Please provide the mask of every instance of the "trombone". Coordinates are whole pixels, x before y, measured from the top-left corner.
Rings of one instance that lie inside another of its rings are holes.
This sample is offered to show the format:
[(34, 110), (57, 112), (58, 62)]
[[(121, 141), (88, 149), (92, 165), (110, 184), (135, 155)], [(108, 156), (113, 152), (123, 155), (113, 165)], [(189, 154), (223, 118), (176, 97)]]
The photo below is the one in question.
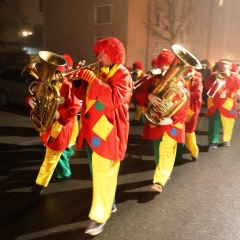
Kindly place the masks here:
[(213, 84), (212, 87), (208, 90), (207, 95), (208, 97), (213, 98), (216, 94), (216, 93), (220, 91), (223, 85), (225, 85), (225, 83), (227, 79), (228, 76), (226, 72), (217, 72), (216, 77), (216, 79)]
[(141, 86), (144, 82), (155, 76), (159, 74), (161, 74), (161, 70), (158, 68), (154, 69), (153, 69), (149, 71), (148, 71), (146, 75), (138, 80), (134, 82), (134, 84), (133, 88), (136, 89)]

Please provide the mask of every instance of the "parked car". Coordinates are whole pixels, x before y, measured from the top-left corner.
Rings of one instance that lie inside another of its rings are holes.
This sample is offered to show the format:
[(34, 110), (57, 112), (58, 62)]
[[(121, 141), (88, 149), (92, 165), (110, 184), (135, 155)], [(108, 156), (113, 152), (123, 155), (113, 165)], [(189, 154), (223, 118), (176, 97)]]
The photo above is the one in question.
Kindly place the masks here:
[(21, 76), (21, 73), (23, 69), (22, 67), (5, 67), (0, 73), (0, 106), (4, 106), (3, 107), (7, 106), (10, 102), (12, 103), (16, 103), (21, 105), (25, 105), (25, 98), (30, 94), (29, 91), (29, 86), (32, 81), (37, 81), (34, 77), (29, 74), (25, 75), (26, 76)]

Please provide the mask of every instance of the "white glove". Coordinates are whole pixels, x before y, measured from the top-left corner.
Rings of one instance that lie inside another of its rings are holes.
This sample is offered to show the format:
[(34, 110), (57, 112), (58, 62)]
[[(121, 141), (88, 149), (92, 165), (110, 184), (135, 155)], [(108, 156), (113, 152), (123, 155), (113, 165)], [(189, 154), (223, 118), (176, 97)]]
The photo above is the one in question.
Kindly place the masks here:
[(156, 75), (161, 74), (161, 69), (157, 68), (156, 69), (152, 69), (150, 72), (153, 74), (151, 75)]
[(58, 111), (55, 112), (55, 117), (53, 118), (58, 119), (60, 118), (60, 115)]
[(36, 98), (34, 97), (30, 97), (29, 100), (28, 104), (29, 104), (32, 109), (34, 109), (36, 104)]
[(173, 123), (173, 120), (170, 118), (161, 118), (160, 121), (160, 125), (169, 125)]
[(60, 99), (60, 105), (64, 104), (65, 100), (65, 98), (61, 96)]

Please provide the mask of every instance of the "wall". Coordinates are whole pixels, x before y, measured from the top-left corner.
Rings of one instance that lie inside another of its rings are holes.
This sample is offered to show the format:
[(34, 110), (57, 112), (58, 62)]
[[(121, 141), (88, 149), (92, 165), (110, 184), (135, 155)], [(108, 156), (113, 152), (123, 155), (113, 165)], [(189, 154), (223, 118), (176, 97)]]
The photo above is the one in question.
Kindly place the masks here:
[[(106, 37), (111, 36), (119, 38), (123, 43), (126, 49), (126, 65), (131, 66), (134, 61), (138, 60), (143, 63), (145, 72), (151, 68), (150, 63), (154, 56), (154, 44), (155, 38), (150, 34), (145, 26), (148, 18), (149, 10), (148, 8), (150, 0), (73, 0), (69, 1), (65, 0), (43, 0), (44, 6), (44, 24), (45, 28), (44, 49), (61, 54), (68, 53), (73, 57), (75, 63), (81, 60), (86, 60), (88, 64), (94, 62), (96, 59), (93, 53), (94, 42), (96, 37)], [(228, 58), (240, 64), (240, 54), (238, 45), (240, 38), (240, 33), (238, 29), (240, 22), (238, 15), (240, 4), (240, 0), (232, 0), (224, 1), (223, 6), (219, 7), (219, 0), (193, 0), (195, 6), (193, 24), (195, 27), (195, 31), (189, 31), (182, 40), (181, 45), (194, 54), (199, 60), (206, 59), (213, 63), (222, 58)], [(112, 4), (113, 8), (113, 15), (112, 24), (94, 25), (94, 6), (103, 4)], [(167, 47), (163, 44), (162, 47)]]

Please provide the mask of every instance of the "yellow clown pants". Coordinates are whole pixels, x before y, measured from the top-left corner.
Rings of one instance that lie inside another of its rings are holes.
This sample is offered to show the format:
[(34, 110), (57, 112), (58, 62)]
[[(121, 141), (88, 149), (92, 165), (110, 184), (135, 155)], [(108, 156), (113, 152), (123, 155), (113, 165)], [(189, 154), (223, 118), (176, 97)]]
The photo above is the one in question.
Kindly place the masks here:
[(98, 222), (99, 223), (105, 223), (109, 218), (111, 214), (112, 206), (114, 200), (117, 184), (117, 179), (120, 166), (120, 161), (113, 161), (100, 156), (93, 151), (92, 156), (93, 183), (93, 196), (91, 209), (89, 214), (89, 218)]
[(137, 104), (136, 103), (135, 108), (136, 108), (134, 118), (132, 119), (139, 121), (141, 121), (141, 119), (143, 112), (143, 107)]
[(196, 137), (195, 132), (191, 133), (187, 133), (186, 131), (185, 136), (185, 145), (187, 148), (191, 153), (193, 157), (197, 157), (199, 152), (199, 149), (196, 142)]
[(51, 178), (57, 164), (61, 155), (62, 151), (54, 151), (49, 148), (46, 148), (46, 152), (44, 160), (42, 164), (38, 175), (36, 180), (36, 184), (46, 187), (47, 187), (48, 184)]
[(222, 115), (221, 114), (221, 119), (223, 130), (223, 141), (226, 142), (230, 141), (232, 137), (232, 134), (235, 122), (235, 119), (231, 118), (227, 118)]
[(153, 183), (158, 183), (162, 186), (164, 187), (172, 172), (174, 165), (176, 152), (177, 146), (177, 141), (173, 139), (165, 132), (162, 138), (162, 141), (160, 141), (159, 150), (160, 154), (159, 155), (159, 162), (155, 170), (154, 176)]
[(224, 116), (220, 114), (218, 110), (216, 110), (215, 114), (209, 117), (208, 136), (209, 143), (219, 143), (219, 137), (221, 126), (223, 130), (223, 141), (226, 142), (230, 141), (232, 136), (234, 126), (235, 122), (235, 119), (231, 118), (224, 117)]

